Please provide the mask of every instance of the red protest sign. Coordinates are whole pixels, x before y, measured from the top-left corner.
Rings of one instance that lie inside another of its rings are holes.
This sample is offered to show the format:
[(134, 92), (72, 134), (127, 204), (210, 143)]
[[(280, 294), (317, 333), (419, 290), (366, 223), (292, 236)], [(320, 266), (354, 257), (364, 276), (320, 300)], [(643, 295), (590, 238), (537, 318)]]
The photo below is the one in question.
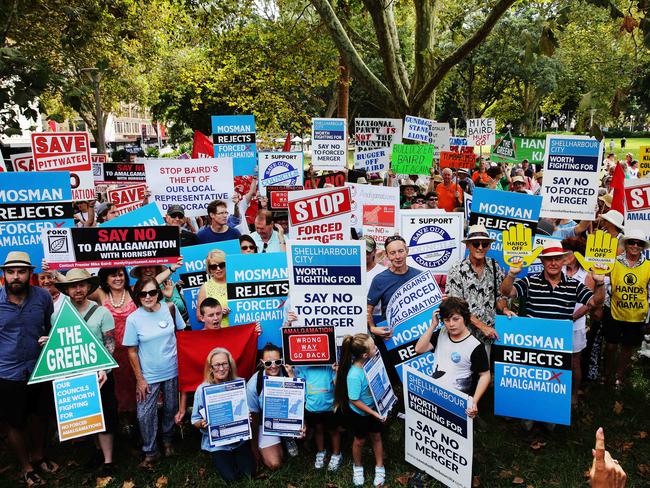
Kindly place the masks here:
[(282, 328), (283, 346), (284, 360), (286, 364), (293, 365), (327, 365), (336, 363), (336, 347), (335, 330), (334, 326), (320, 326), (316, 327), (288, 327)]
[(146, 197), (147, 185), (143, 183), (141, 184), (131, 185), (112, 189), (107, 191), (107, 200), (115, 205), (119, 215), (121, 215), (142, 206), (143, 201)]
[(289, 202), (289, 211), (290, 223), (293, 225), (298, 225), (351, 212), (351, 197), (349, 188), (346, 187), (324, 192), (294, 200)]
[(629, 184), (629, 187), (626, 183), (625, 192), (625, 197), (626, 209), (628, 212), (633, 211), (646, 210), (650, 209), (650, 181), (646, 182), (642, 179), (637, 182)]
[(449, 168), (458, 169), (462, 168), (466, 169), (470, 169), (474, 167), (476, 161), (476, 157), (473, 152), (471, 153), (459, 153), (447, 151), (440, 151), (440, 168)]
[(11, 160), (11, 164), (14, 172), (21, 172), (34, 171), (34, 163), (33, 156), (31, 152), (27, 153), (14, 154), (10, 155)]
[(108, 162), (108, 155), (106, 154), (91, 154), (91, 162), (94, 163), (104, 163)]
[[(305, 178), (304, 185), (304, 189), (324, 188), (327, 183), (336, 187), (343, 187), (346, 181), (346, 173), (342, 172), (337, 172), (329, 173), (319, 176), (315, 176), (312, 183), (312, 178)], [(313, 183), (315, 183), (315, 188)]]
[(291, 191), (303, 190), (303, 186), (267, 186), (266, 189), (267, 193), (268, 207), (269, 210), (286, 210), (288, 207), (288, 193)]

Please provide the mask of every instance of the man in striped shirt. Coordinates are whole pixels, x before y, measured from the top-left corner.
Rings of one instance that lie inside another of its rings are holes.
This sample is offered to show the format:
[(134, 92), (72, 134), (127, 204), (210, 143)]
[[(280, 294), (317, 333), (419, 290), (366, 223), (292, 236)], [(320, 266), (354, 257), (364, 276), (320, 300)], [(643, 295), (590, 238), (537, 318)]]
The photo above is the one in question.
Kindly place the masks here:
[(604, 275), (591, 273), (595, 286), (594, 292), (578, 281), (565, 276), (562, 270), (566, 254), (559, 241), (549, 239), (545, 243), (542, 251), (539, 256), (544, 268), (543, 272), (531, 275), (515, 281), (515, 277), (521, 271), (521, 267), (511, 266), (507, 276), (503, 280), (500, 289), (502, 295), (507, 297), (525, 299), (525, 313), (526, 317), (562, 320), (572, 320), (576, 303), (582, 303), (592, 309), (600, 307), (604, 300), (605, 295), (604, 284)]

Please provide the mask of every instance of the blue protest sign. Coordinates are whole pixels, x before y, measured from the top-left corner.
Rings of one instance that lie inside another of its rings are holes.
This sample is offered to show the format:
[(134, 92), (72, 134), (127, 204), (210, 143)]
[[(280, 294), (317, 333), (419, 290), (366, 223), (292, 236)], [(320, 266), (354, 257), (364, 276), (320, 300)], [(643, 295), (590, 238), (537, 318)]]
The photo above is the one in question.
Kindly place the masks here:
[(54, 398), (59, 437), (60, 442), (104, 431), (105, 426), (99, 386), (96, 371), (83, 375), (53, 380)]
[(269, 342), (281, 346), (282, 342), (281, 329), (284, 317), (283, 308), (289, 291), (286, 253), (262, 253), (258, 254), (239, 254), (229, 256), (226, 269), (226, 275), (228, 298), (228, 304), (231, 310), (229, 317), (230, 325), (240, 325), (260, 321), (262, 328), (262, 333), (257, 341), (260, 347)]
[(28, 172), (0, 172), (0, 262), (4, 262), (9, 251), (23, 251), (29, 254), (32, 264), (36, 266), (35, 272), (40, 272), (43, 255), (43, 248), (41, 244), (41, 237), (43, 229), (72, 227), (74, 223), (73, 217), (72, 196), (69, 172), (52, 172), (48, 173)]
[(160, 211), (155, 203), (151, 203), (137, 209), (103, 223), (98, 226), (103, 227), (123, 227), (146, 226), (156, 226), (167, 225)]
[(500, 338), (493, 348), (495, 355), (494, 360), (495, 414), (506, 416), (567, 425), (571, 424), (571, 397), (572, 377), (571, 364), (572, 356), (573, 322), (568, 320), (555, 320), (496, 316), (496, 329)]
[(181, 280), (181, 285), (183, 298), (186, 304), (189, 317), (189, 321), (192, 329), (203, 329), (203, 324), (197, 320), (196, 316), (198, 292), (202, 284), (207, 280), (206, 267), (206, 258), (209, 252), (216, 249), (223, 251), (227, 257), (227, 265), (230, 265), (230, 256), (234, 254), (240, 254), (239, 240), (229, 240), (225, 241), (182, 247), (183, 265), (171, 276), (175, 281)]
[(503, 258), (502, 231), (507, 229), (511, 226), (521, 222), (535, 233), (542, 203), (542, 196), (480, 188), (475, 188), (472, 197), (472, 204), (469, 225), (481, 224), (485, 226), (491, 238), (495, 240), (487, 254), (498, 262), (500, 266), (507, 270), (508, 268)]
[(222, 116), (211, 116), (213, 142), (214, 144), (214, 158), (222, 157), (233, 158), (233, 172), (234, 176), (243, 176), (255, 174), (255, 167), (257, 163), (256, 133), (255, 120), (254, 115), (224, 115)]

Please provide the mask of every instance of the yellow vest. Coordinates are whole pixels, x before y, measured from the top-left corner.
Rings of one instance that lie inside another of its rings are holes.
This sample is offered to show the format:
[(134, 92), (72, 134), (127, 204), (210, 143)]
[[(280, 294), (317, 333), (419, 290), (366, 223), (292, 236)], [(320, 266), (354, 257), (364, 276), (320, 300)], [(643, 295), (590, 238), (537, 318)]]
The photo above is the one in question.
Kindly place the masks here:
[(650, 280), (650, 260), (646, 259), (641, 265), (634, 268), (629, 268), (617, 260), (611, 274), (611, 309), (612, 317), (616, 320), (628, 322), (644, 322), (648, 311), (648, 283)]

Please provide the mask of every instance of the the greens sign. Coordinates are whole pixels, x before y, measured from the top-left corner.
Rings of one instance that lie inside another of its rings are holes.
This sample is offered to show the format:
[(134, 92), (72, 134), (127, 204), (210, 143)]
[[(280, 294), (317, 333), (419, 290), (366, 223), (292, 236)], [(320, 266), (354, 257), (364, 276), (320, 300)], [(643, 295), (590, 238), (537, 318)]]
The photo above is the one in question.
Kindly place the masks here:
[(509, 162), (515, 161), (520, 162), (526, 158), (530, 163), (535, 163), (542, 164), (544, 160), (545, 143), (545, 139), (541, 138), (532, 138), (511, 136), (508, 134), (498, 134), (495, 144), (491, 149), (490, 160), (500, 162), (502, 161)]

